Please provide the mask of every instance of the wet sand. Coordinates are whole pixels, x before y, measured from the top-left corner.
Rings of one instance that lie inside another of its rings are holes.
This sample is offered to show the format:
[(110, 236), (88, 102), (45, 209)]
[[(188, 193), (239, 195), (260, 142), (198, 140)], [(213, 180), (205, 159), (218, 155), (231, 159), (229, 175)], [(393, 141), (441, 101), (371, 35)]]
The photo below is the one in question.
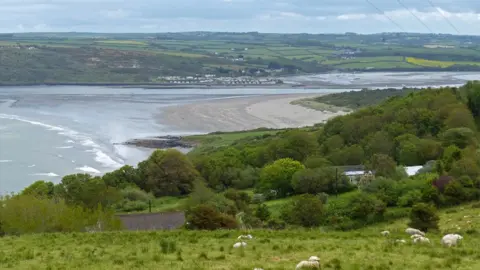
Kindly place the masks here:
[(300, 106), (290, 104), (291, 101), (322, 95), (323, 94), (297, 94), (275, 95), (267, 95), (251, 97), (226, 99), (202, 102), (191, 104), (181, 105), (164, 108), (159, 113), (157, 120), (160, 124), (169, 126), (179, 131), (192, 132), (201, 132), (205, 133), (219, 131), (234, 131), (247, 130), (264, 127), (267, 128), (289, 128), (309, 126), (323, 122), (334, 116), (346, 114), (346, 112), (339, 112), (335, 113), (324, 111), (318, 111)]

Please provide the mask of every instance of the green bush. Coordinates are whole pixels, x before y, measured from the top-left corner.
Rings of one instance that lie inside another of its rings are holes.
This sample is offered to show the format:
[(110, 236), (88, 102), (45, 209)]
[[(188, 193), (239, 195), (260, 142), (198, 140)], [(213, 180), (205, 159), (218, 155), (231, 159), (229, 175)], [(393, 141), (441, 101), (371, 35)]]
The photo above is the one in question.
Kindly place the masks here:
[(419, 190), (412, 190), (407, 193), (399, 198), (398, 203), (399, 206), (404, 207), (411, 206), (417, 203), (422, 201), (422, 192)]
[(382, 177), (377, 177), (374, 181), (369, 184), (362, 186), (362, 190), (368, 193), (375, 194), (377, 198), (385, 202), (389, 206), (396, 206), (397, 202), (399, 196), (397, 186), (397, 182), (393, 181), (393, 180)]
[(126, 199), (130, 201), (135, 201), (148, 202), (148, 201), (153, 199), (153, 196), (150, 194), (144, 191), (134, 187), (127, 187), (120, 192), (124, 199)]
[(361, 192), (361, 193), (357, 194), (351, 198), (348, 204), (349, 213), (349, 217), (350, 217), (354, 220), (361, 220), (368, 223), (373, 220), (382, 219), (384, 214), (386, 210), (386, 204), (382, 201), (372, 195)]
[(212, 230), (223, 228), (230, 229), (234, 229), (238, 227), (237, 222), (235, 218), (222, 213), (217, 210), (211, 205), (202, 204), (204, 205), (199, 205), (187, 211), (186, 215), (186, 219), (191, 229)]
[(266, 221), (270, 219), (271, 213), (268, 208), (265, 204), (262, 204), (258, 206), (255, 211), (255, 216), (262, 221)]
[(270, 219), (267, 223), (267, 227), (274, 230), (282, 230), (286, 228), (286, 223), (284, 221), (276, 219)]
[(137, 201), (123, 200), (121, 203), (117, 204), (116, 209), (121, 212), (137, 212), (146, 210), (149, 208), (149, 204), (145, 202), (141, 201)]
[(439, 217), (436, 209), (433, 205), (424, 203), (419, 203), (412, 206), (410, 214), (410, 221), (407, 226), (409, 226), (426, 232), (430, 230), (438, 230), (439, 226), (438, 224), (439, 220)]
[(15, 235), (33, 233), (62, 232), (78, 232), (85, 231), (86, 227), (93, 226), (100, 222), (102, 223), (102, 230), (115, 230), (121, 228), (121, 222), (115, 217), (113, 212), (108, 210), (103, 210), (101, 207), (94, 210), (88, 209), (78, 206), (68, 205), (62, 200), (57, 200), (27, 195), (18, 195), (10, 198), (6, 198), (2, 201), (3, 207), (0, 208), (0, 222), (3, 232), (9, 235)]
[(445, 186), (444, 195), (446, 199), (446, 202), (450, 205), (456, 205), (466, 201), (468, 201), (468, 197), (466, 193), (466, 190), (459, 181), (455, 180), (453, 180)]
[(282, 219), (288, 223), (301, 226), (308, 227), (315, 227), (320, 225), (324, 217), (324, 211), (322, 202), (315, 196), (310, 194), (306, 194), (295, 198), (291, 201), (293, 202), (282, 209)]

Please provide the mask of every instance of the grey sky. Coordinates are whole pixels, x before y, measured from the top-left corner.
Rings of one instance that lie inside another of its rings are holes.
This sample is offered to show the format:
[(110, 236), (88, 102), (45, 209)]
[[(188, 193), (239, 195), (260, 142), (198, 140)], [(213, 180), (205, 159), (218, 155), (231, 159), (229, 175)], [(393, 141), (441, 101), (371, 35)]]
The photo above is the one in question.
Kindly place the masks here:
[[(38, 0), (0, 0), (0, 32), (82, 31), (95, 32), (166, 32), (189, 31), (241, 31), (331, 33), (351, 32), (366, 33), (400, 31), (399, 27), (392, 23), (365, 0), (202, 0)], [(429, 0), (438, 8), (433, 8), (427, 0), (399, 0), (406, 6), (430, 28), (436, 33), (456, 33), (443, 17), (447, 17), (462, 34), (473, 34), (480, 35), (480, 0)], [(368, 0), (395, 21), (404, 30), (410, 32), (430, 32), (396, 0)]]

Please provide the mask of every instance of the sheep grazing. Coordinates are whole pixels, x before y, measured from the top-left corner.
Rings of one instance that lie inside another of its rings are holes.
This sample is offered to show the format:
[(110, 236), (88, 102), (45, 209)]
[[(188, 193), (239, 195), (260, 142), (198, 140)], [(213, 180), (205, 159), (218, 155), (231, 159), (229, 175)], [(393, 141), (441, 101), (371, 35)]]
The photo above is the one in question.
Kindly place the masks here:
[(423, 237), (423, 236), (418, 234), (413, 234), (415, 235), (410, 235), (412, 236), (409, 238), (414, 239), (421, 237)]
[(430, 244), (430, 240), (428, 238), (421, 236), (413, 239), (413, 243), (426, 243)]
[(316, 256), (312, 256), (306, 261), (302, 261), (296, 266), (296, 270), (307, 269), (320, 269), (320, 259)]
[(238, 242), (234, 244), (233, 247), (234, 248), (238, 248), (247, 246), (247, 243), (243, 242)]
[(459, 240), (462, 240), (463, 238), (461, 235), (457, 234), (448, 234), (444, 236), (441, 241), (442, 245), (443, 245), (448, 247), (455, 246), (458, 244)]
[(390, 232), (388, 231), (382, 231), (381, 234), (383, 236), (389, 236), (390, 234)]
[(402, 239), (397, 239), (396, 238), (395, 243), (401, 243), (403, 244), (407, 243), (406, 240)]
[(238, 240), (243, 239), (253, 239), (253, 236), (249, 234), (247, 235), (241, 235), (237, 238)]
[(252, 270), (263, 270), (265, 269), (259, 268), (255, 268)]
[(425, 233), (417, 229), (412, 228), (408, 228), (404, 231), (408, 234), (413, 235), (417, 234), (423, 236), (425, 236)]

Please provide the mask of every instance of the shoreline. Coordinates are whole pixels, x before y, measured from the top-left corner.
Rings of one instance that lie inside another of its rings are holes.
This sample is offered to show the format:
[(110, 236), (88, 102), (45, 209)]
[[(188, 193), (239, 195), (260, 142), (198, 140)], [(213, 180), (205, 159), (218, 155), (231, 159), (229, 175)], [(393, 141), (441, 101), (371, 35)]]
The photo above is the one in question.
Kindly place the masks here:
[[(283, 83), (277, 84), (183, 84), (162, 83), (148, 82), (135, 83), (115, 82), (67, 82), (21, 83), (0, 83), (0, 88), (7, 87), (17, 87), (58, 86), (97, 86), (110, 87), (133, 88), (158, 89), (209, 89), (230, 88), (234, 89), (249, 88), (281, 88), (285, 89), (290, 88), (320, 89), (324, 88), (339, 89), (350, 88), (354, 89), (369, 88), (381, 88), (386, 85), (373, 82), (365, 84), (363, 83), (354, 83), (348, 84), (336, 83), (333, 81), (315, 80), (303, 79), (306, 77), (329, 75), (348, 75), (387, 74), (409, 75), (414, 74), (466, 74), (464, 75), (478, 74), (479, 70), (466, 71), (444, 70), (364, 70), (360, 71), (338, 71), (300, 74), (288, 74), (274, 77), (284, 81)], [(426, 87), (432, 85), (432, 81), (428, 81), (414, 83), (406, 79), (403, 83), (395, 82), (389, 87), (393, 88), (410, 87), (418, 87), (419, 83)], [(452, 85), (461, 83), (467, 80), (462, 80), (447, 78), (441, 78), (435, 81), (435, 85)], [(284, 82), (292, 79), (295, 82)]]
[[(291, 104), (292, 101), (324, 95), (329, 93), (312, 93), (308, 94), (277, 94), (214, 100), (171, 106), (160, 109), (156, 117), (157, 123), (170, 127), (178, 134), (196, 132), (203, 135), (218, 132), (240, 132), (262, 128), (273, 129), (302, 128), (324, 122), (333, 117), (346, 114), (350, 112), (341, 111), (335, 112), (315, 110), (297, 105)], [(183, 140), (184, 136), (165, 136), (161, 137), (135, 138), (124, 143), (135, 146), (162, 149), (175, 147), (192, 148), (196, 146)]]

